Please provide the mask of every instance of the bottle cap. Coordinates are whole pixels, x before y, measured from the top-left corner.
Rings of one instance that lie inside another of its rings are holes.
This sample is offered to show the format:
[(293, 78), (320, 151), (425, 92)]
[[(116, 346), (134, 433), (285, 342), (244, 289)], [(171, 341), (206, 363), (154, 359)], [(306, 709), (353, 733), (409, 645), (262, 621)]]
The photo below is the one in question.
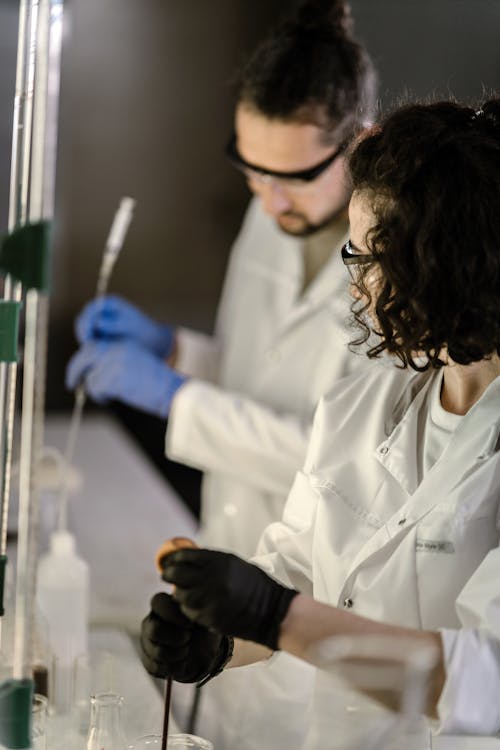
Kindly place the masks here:
[(50, 549), (52, 554), (59, 556), (69, 556), (75, 554), (75, 540), (72, 534), (64, 530), (59, 530), (52, 533), (50, 541)]

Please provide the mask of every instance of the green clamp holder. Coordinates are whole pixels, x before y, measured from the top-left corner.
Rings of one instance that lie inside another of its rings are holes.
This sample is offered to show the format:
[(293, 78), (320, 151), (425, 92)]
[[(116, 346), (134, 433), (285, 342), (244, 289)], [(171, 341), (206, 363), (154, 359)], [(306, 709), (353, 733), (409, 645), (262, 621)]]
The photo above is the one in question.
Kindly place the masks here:
[(0, 300), (0, 362), (6, 362), (8, 363), (17, 362), (18, 353), (19, 317), (21, 302), (6, 300)]
[(0, 555), (0, 616), (3, 616), (5, 612), (4, 605), (4, 588), (7, 559), (8, 559), (6, 555)]
[(33, 681), (28, 679), (17, 680), (9, 679), (0, 684), (0, 745), (13, 750), (24, 750), (32, 747), (31, 734), (33, 691), (34, 689)]
[(34, 223), (30, 223), (16, 229), (11, 233), (3, 237), (0, 244), (0, 272), (10, 275), (22, 283), (25, 288), (38, 290), (44, 292), (48, 291), (49, 285), (50, 263), (50, 221), (41, 221)]

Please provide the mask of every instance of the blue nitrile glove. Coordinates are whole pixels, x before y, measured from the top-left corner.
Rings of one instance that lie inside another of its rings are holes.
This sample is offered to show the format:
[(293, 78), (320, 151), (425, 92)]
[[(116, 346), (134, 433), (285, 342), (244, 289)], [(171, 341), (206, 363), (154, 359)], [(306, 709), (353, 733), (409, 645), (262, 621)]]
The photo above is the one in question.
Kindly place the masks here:
[(216, 633), (195, 624), (183, 615), (177, 602), (167, 593), (157, 593), (151, 601), (151, 610), (141, 625), (141, 640), (142, 662), (149, 673), (160, 678), (170, 678), (183, 683), (199, 682), (203, 684), (213, 677), (220, 673), (231, 657), (233, 645), (231, 638)]
[(84, 308), (76, 320), (75, 326), (77, 339), (81, 345), (90, 341), (130, 339), (161, 357), (168, 357), (174, 348), (175, 338), (175, 331), (173, 327), (156, 322), (127, 301), (115, 295), (110, 295), (90, 301)]
[(295, 590), (284, 586), (270, 576), (259, 567), (233, 554), (214, 550), (184, 548), (166, 555), (161, 561), (163, 579), (175, 585), (174, 597), (184, 614), (199, 625), (222, 634), (240, 638), (262, 644), (274, 650), (278, 649), (280, 626), (287, 613), (291, 600), (299, 593)]
[(164, 363), (162, 359), (131, 341), (119, 342), (121, 343), (93, 342), (85, 343), (71, 359), (66, 369), (66, 387), (72, 391), (82, 382), (88, 395), (99, 403), (116, 400), (163, 418), (167, 418), (173, 397), (180, 386), (188, 379)]

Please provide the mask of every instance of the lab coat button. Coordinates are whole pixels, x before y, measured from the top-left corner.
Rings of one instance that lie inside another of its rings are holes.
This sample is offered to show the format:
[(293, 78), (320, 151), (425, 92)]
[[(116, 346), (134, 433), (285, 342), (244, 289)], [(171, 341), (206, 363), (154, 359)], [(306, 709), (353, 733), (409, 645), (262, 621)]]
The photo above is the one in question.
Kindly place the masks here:
[(406, 518), (402, 518), (398, 521), (398, 525), (400, 526), (403, 526), (406, 522)]
[(386, 445), (385, 445), (380, 448), (380, 453), (383, 455), (387, 454), (389, 450), (389, 447)]
[(344, 600), (343, 604), (345, 608), (352, 608), (354, 603), (352, 599), (350, 597), (346, 597)]

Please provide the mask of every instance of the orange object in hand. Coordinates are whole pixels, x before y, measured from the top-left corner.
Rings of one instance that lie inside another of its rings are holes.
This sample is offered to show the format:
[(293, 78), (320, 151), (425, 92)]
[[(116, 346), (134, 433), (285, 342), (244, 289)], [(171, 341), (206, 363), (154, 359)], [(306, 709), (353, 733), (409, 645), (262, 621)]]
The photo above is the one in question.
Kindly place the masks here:
[(197, 546), (191, 539), (183, 537), (174, 537), (164, 542), (158, 550), (155, 558), (156, 566), (160, 573), (163, 571), (163, 559), (174, 551), (184, 548), (197, 548)]

